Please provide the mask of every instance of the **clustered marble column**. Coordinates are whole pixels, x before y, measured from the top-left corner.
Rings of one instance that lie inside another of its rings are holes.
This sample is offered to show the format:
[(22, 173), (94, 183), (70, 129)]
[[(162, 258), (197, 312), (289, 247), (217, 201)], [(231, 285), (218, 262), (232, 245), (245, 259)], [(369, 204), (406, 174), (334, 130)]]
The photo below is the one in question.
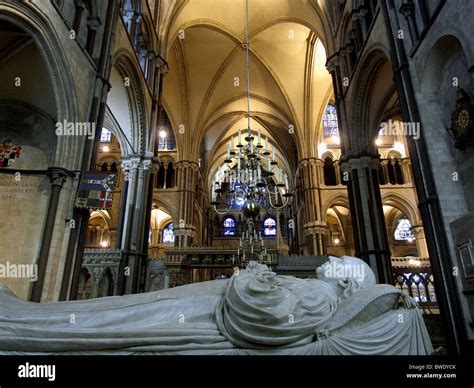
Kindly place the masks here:
[(302, 188), (305, 204), (305, 211), (306, 217), (304, 226), (304, 230), (307, 246), (308, 254), (313, 255), (323, 255), (325, 250), (324, 247), (324, 236), (327, 232), (326, 224), (321, 214), (320, 197), (319, 189), (322, 177), (321, 161), (316, 158), (307, 158), (301, 160), (299, 164), (300, 168), (300, 175), (302, 178)]
[(196, 162), (184, 160), (186, 161), (178, 161), (175, 166), (176, 172), (176, 180), (177, 190), (179, 194), (179, 215), (178, 224), (174, 226), (175, 242), (175, 246), (180, 247), (187, 247), (191, 245), (195, 236), (196, 231), (196, 227), (194, 224), (194, 208), (196, 192), (196, 185), (198, 180), (199, 166)]
[(353, 223), (353, 229), (356, 252), (355, 256), (363, 259), (369, 264), (376, 274), (379, 283), (384, 283), (393, 284), (393, 277), (391, 267), (391, 257), (386, 230), (382, 203), (378, 177), (378, 170), (380, 161), (378, 155), (362, 155), (364, 156), (351, 157), (342, 161), (342, 170), (349, 173), (348, 191)]
[(145, 235), (146, 223), (147, 218), (146, 213), (147, 200), (150, 181), (150, 168), (152, 164), (152, 154), (143, 157), (141, 156), (132, 156), (122, 160), (122, 168), (127, 184), (126, 198), (124, 202), (124, 216), (120, 239), (120, 248), (123, 253), (122, 267), (119, 276), (119, 292), (127, 294), (139, 292), (140, 286), (140, 276), (142, 268), (145, 263), (146, 246), (148, 239)]

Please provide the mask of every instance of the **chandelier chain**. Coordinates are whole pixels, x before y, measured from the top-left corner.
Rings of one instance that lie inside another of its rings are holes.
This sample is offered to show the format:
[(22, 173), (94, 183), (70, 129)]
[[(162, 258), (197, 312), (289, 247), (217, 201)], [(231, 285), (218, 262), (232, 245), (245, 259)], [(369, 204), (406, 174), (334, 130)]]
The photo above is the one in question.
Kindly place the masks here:
[(250, 71), (249, 48), (249, 17), (248, 4), (248, 0), (246, 0), (246, 34), (245, 38), (246, 44), (246, 76), (247, 98), (247, 116), (248, 122), (247, 131), (250, 137)]

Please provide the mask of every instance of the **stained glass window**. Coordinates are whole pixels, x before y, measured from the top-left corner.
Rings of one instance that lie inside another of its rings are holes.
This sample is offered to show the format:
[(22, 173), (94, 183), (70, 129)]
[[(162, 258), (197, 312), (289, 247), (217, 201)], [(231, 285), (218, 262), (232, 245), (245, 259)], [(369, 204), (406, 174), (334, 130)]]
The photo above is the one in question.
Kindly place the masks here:
[(111, 131), (105, 128), (102, 128), (101, 134), (100, 137), (100, 142), (105, 143), (110, 143), (111, 139)]
[(236, 223), (234, 219), (229, 217), (230, 218), (226, 218), (223, 223), (224, 231), (224, 235), (227, 236), (234, 236), (235, 234), (235, 229)]
[(173, 223), (169, 223), (163, 228), (162, 237), (162, 242), (165, 243), (174, 243), (174, 234)]
[(338, 127), (338, 122), (336, 108), (334, 104), (328, 104), (326, 108), (326, 112), (323, 116), (322, 123), (323, 125), (324, 137), (339, 136)]
[(276, 223), (275, 219), (271, 218), (267, 218), (264, 222), (264, 235), (267, 236), (275, 236), (276, 234)]
[(411, 225), (408, 219), (404, 218), (400, 219), (394, 233), (394, 236), (395, 240), (400, 241), (412, 241), (416, 238), (415, 237), (411, 230)]

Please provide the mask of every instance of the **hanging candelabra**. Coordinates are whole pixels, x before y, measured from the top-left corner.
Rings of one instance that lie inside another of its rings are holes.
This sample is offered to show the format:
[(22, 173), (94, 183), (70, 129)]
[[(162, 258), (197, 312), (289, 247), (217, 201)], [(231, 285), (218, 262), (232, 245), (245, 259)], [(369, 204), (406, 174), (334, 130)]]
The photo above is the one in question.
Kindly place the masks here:
[(257, 232), (255, 228), (252, 220), (247, 220), (247, 227), (240, 238), (239, 243), (237, 249), (237, 257), (240, 264), (245, 264), (251, 260), (255, 260), (261, 262), (266, 261), (268, 257), (268, 253), (261, 232)]
[(247, 128), (243, 131), (239, 129), (237, 139), (232, 136), (227, 146), (227, 153), (224, 162), (228, 169), (224, 173), (220, 168), (216, 175), (216, 179), (213, 183), (212, 198), (211, 204), (217, 213), (223, 215), (241, 207), (246, 224), (239, 241), (237, 256), (240, 263), (245, 263), (249, 260), (265, 261), (268, 257), (267, 250), (260, 231), (258, 235), (255, 226), (255, 219), (260, 213), (261, 209), (269, 210), (273, 209), (278, 210), (287, 206), (291, 196), (288, 177), (277, 165), (274, 145), (269, 148), (268, 137), (262, 138), (261, 129), (258, 129), (256, 139), (250, 125), (250, 76), (249, 53), (248, 1), (246, 0), (246, 36), (245, 47), (246, 51), (247, 121)]
[(220, 214), (227, 214), (237, 205), (242, 205), (243, 213), (246, 219), (253, 219), (260, 213), (260, 209), (282, 209), (287, 205), (290, 198), (288, 176), (280, 170), (277, 178), (274, 171), (278, 165), (275, 156), (275, 150), (274, 146), (269, 151), (268, 136), (264, 140), (264, 145), (262, 141), (261, 129), (258, 129), (257, 143), (250, 127), (250, 81), (249, 48), (248, 7), (248, 0), (246, 0), (246, 53), (247, 109), (247, 128), (245, 132), (245, 145), (242, 141), (242, 130), (238, 131), (237, 143), (235, 148), (235, 140), (232, 136), (227, 147), (227, 154), (224, 162), (229, 168), (223, 177), (220, 168), (216, 176), (212, 198), (212, 204), (216, 212)]
[(258, 129), (258, 140), (255, 145), (255, 138), (249, 128), (245, 138), (246, 144), (242, 144), (242, 134), (239, 129), (238, 142), (235, 150), (233, 137), (227, 147), (227, 155), (224, 162), (228, 168), (226, 172), (218, 171), (214, 185), (212, 204), (216, 212), (221, 215), (229, 213), (234, 208), (242, 206), (242, 211), (246, 219), (252, 219), (259, 215), (261, 209), (281, 209), (287, 206), (290, 198), (288, 176), (281, 169), (277, 169), (278, 163), (275, 159), (275, 148), (270, 152), (268, 146), (268, 138), (262, 143), (261, 131)]

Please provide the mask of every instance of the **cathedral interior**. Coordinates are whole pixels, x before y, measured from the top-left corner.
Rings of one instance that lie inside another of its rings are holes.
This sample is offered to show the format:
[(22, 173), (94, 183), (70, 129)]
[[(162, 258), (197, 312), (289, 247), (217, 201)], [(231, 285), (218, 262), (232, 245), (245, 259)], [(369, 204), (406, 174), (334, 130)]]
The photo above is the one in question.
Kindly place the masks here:
[[(261, 261), (278, 274), (309, 278), (316, 277), (315, 268), (330, 256), (353, 256), (363, 259), (374, 271), (378, 282), (392, 284), (414, 297), (419, 304), (434, 347), (442, 353), (461, 354), (474, 350), (474, 101), (474, 3), (469, 0), (36, 0), (28, 1), (0, 1), (0, 210), (0, 280), (21, 299), (41, 303), (150, 292), (208, 280), (226, 279), (251, 259)], [(255, 182), (261, 203), (241, 194), (246, 182)], [(246, 154), (255, 170), (240, 168)], [(35, 280), (19, 275), (31, 267)], [(251, 175), (240, 179), (241, 171)]]

